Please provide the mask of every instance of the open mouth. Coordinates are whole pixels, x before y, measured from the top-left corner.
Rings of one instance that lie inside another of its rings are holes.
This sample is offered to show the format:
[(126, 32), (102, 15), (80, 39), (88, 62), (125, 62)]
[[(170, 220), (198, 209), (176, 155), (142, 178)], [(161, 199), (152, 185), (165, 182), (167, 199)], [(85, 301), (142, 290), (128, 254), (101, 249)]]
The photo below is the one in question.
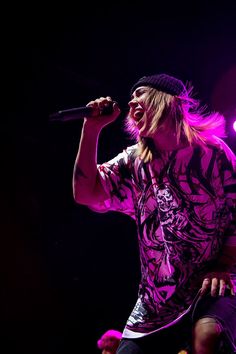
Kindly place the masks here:
[(142, 118), (144, 113), (144, 112), (140, 110), (136, 110), (133, 114), (133, 118), (137, 124)]

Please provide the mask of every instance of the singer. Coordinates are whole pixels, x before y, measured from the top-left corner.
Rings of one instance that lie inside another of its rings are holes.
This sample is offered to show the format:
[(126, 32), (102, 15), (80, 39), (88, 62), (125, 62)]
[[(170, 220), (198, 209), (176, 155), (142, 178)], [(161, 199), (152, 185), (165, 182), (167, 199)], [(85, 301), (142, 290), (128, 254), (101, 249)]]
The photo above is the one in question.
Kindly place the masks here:
[[(73, 194), (76, 202), (87, 206), (95, 212), (121, 212), (127, 214), (137, 223), (137, 241), (139, 245), (141, 274), (137, 298), (123, 331), (117, 354), (158, 354), (162, 353), (175, 354), (181, 349), (196, 354), (236, 353), (236, 162), (236, 156), (225, 142), (225, 120), (221, 114), (204, 110), (200, 102), (192, 97), (193, 87), (187, 86), (178, 78), (165, 74), (155, 74), (142, 77), (132, 86), (128, 113), (125, 123), (125, 129), (135, 141), (111, 160), (97, 165), (97, 142), (102, 129), (116, 120), (120, 113), (119, 105), (109, 97), (101, 97), (89, 102), (88, 106), (93, 108), (93, 117), (84, 119), (79, 147), (73, 170)], [(104, 108), (112, 103), (112, 113), (107, 115), (102, 114)]]

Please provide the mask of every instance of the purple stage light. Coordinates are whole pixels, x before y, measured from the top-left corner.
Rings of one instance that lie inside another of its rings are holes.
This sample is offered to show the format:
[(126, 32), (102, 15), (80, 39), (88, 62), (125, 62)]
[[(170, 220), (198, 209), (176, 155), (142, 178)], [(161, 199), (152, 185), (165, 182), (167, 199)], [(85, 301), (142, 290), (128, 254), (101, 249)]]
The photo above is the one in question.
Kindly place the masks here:
[(236, 120), (234, 120), (233, 124), (233, 128), (236, 133)]

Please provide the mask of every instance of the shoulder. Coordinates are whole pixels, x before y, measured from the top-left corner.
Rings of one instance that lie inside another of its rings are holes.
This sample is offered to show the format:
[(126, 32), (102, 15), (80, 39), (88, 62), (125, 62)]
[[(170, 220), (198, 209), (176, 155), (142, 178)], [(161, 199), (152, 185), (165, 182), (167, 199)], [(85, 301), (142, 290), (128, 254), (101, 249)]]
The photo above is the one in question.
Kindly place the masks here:
[(219, 155), (226, 161), (230, 164), (232, 169), (236, 172), (236, 156), (234, 152), (232, 150), (228, 145), (227, 143), (222, 140), (223, 139), (218, 138), (219, 142)]
[(138, 145), (136, 144), (129, 146), (123, 149), (123, 151), (117, 155), (118, 160), (119, 159), (123, 159), (126, 163), (130, 163), (135, 161), (134, 160), (138, 157), (137, 156)]
[(232, 169), (235, 173), (236, 171), (236, 156), (235, 154), (225, 141), (223, 139), (216, 137), (217, 144), (211, 145), (212, 144), (207, 145), (207, 148), (212, 151), (215, 151), (217, 160), (219, 161), (222, 166), (226, 166), (227, 165), (229, 169)]
[(133, 145), (125, 148), (119, 153), (114, 157), (108, 161), (103, 163), (102, 166), (104, 166), (109, 167), (122, 169), (123, 168), (130, 168), (132, 167), (137, 156), (136, 151), (137, 153), (137, 145)]
[(134, 145), (129, 146), (123, 151), (126, 151), (127, 154), (131, 156), (135, 154), (136, 154), (138, 148), (138, 144), (134, 144)]

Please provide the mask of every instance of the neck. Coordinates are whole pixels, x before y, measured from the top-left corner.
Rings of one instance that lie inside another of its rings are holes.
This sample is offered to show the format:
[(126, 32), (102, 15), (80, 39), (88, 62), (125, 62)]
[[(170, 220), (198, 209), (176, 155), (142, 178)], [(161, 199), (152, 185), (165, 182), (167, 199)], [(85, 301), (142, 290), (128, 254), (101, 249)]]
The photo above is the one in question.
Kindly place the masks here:
[(172, 132), (167, 132), (163, 133), (157, 133), (153, 138), (153, 142), (156, 149), (160, 151), (169, 151), (174, 150), (179, 148), (183, 148), (183, 147), (188, 145), (187, 143), (182, 141), (183, 140), (178, 141), (176, 134)]

